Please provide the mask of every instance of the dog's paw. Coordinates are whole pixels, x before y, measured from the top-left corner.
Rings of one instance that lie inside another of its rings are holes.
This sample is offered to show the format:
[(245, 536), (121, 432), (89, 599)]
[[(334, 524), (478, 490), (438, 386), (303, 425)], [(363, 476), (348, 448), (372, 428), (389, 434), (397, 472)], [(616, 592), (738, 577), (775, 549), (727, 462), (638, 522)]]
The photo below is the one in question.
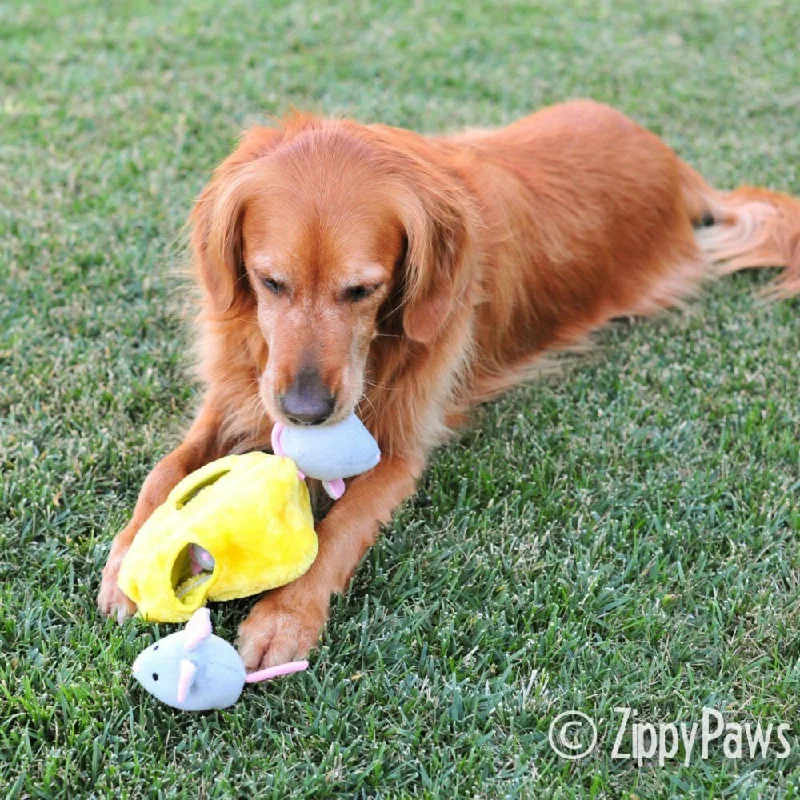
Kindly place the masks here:
[(116, 619), (119, 624), (123, 623), (125, 619), (133, 615), (136, 609), (135, 605), (119, 588), (117, 579), (122, 557), (115, 557), (108, 562), (104, 569), (99, 593), (97, 599), (97, 605), (102, 613)]
[(304, 658), (316, 644), (327, 620), (329, 604), (329, 594), (323, 598), (298, 591), (292, 585), (274, 590), (256, 604), (248, 617), (239, 627), (237, 647), (248, 672)]

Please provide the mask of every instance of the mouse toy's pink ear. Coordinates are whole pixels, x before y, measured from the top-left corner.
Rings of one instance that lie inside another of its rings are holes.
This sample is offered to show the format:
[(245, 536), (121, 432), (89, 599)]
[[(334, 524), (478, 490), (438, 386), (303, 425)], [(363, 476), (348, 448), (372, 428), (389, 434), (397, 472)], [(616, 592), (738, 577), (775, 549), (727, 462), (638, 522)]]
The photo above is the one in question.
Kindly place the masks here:
[(200, 608), (192, 615), (185, 628), (184, 649), (191, 650), (210, 636), (212, 632), (212, 627), (210, 621), (210, 611), (206, 608)]
[(281, 457), (285, 456), (281, 443), (281, 435), (285, 426), (281, 423), (277, 422), (273, 425), (271, 436), (271, 443), (274, 454)]
[(177, 689), (177, 699), (179, 703), (185, 702), (190, 688), (197, 671), (197, 666), (188, 659), (181, 659), (179, 669), (179, 673)]
[[(282, 457), (287, 457), (281, 442), (281, 436), (285, 428), (285, 424), (278, 422), (274, 423), (271, 435), (271, 444), (275, 455)], [(300, 480), (304, 480), (305, 476), (303, 472), (298, 469), (298, 476)]]

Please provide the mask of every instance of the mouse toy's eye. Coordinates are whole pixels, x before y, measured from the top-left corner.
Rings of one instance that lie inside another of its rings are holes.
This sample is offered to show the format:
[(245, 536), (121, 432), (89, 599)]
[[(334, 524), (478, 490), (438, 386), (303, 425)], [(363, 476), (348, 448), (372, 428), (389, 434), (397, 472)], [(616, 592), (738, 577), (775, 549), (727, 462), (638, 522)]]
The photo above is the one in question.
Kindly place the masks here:
[(155, 645), (153, 648), (154, 652), (155, 651), (159, 649), (159, 645)]
[(154, 681), (158, 681), (159, 677), (160, 676), (156, 673), (154, 673), (152, 674), (152, 678)]
[(266, 276), (262, 276), (261, 279), (262, 284), (274, 294), (280, 295), (286, 292), (286, 285), (282, 282)]
[(356, 303), (369, 297), (376, 292), (379, 287), (380, 289), (380, 284), (375, 285), (357, 285), (349, 287), (344, 291), (344, 299), (349, 302)]

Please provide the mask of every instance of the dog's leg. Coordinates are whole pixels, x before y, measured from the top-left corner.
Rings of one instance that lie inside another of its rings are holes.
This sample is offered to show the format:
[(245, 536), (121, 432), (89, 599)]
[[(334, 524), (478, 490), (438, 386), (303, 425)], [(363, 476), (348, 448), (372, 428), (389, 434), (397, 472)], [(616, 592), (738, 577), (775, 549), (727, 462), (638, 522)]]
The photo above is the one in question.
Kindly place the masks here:
[(120, 565), (138, 531), (156, 508), (161, 504), (174, 486), (188, 474), (223, 454), (219, 435), (221, 415), (212, 399), (207, 399), (183, 441), (177, 448), (159, 462), (146, 479), (140, 492), (131, 521), (114, 539), (103, 575), (97, 600), (100, 610), (107, 615), (114, 615), (121, 622), (134, 611), (135, 607), (118, 587), (117, 578)]
[(240, 626), (238, 644), (241, 655), (248, 670), (271, 666), (305, 656), (315, 644), (327, 619), (331, 594), (344, 592), (358, 563), (375, 540), (381, 525), (389, 521), (395, 507), (413, 492), (422, 466), (397, 457), (385, 458), (373, 471), (353, 480), (342, 498), (338, 500), (318, 527), (319, 552), (316, 560), (307, 573), (287, 586), (271, 591), (255, 605), (249, 616)]

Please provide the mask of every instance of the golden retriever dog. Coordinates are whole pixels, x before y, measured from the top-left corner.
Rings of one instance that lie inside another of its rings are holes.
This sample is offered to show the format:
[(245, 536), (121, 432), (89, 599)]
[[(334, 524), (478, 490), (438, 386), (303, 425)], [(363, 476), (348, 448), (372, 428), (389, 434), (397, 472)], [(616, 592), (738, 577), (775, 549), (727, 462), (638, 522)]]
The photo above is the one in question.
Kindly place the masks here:
[(337, 422), (356, 409), (379, 443), (384, 457), (375, 469), (350, 481), (347, 492), (318, 523), (319, 557), (308, 572), (296, 582), (265, 594), (239, 629), (239, 649), (249, 670), (304, 656), (316, 642), (327, 619), (331, 594), (344, 591), (357, 565), (397, 505), (412, 493), (432, 449), (467, 418), (469, 408), (523, 381), (543, 352), (572, 345), (614, 317), (654, 313), (693, 293), (705, 278), (746, 267), (785, 266), (774, 291), (788, 295), (800, 289), (800, 201), (775, 192), (745, 187), (731, 192), (715, 190), (656, 136), (609, 107), (590, 101), (575, 101), (544, 109), (503, 129), (432, 137), (390, 127), (293, 113), (278, 126), (249, 129), (203, 190), (191, 215), (193, 259), (200, 288), (199, 351), (205, 399), (183, 442), (160, 462), (145, 481), (129, 525), (114, 539), (97, 602), (102, 611), (122, 619), (134, 609), (116, 584), (120, 562), (141, 525), (180, 479), (211, 460), (231, 452), (268, 448), (273, 421), (316, 426)]

